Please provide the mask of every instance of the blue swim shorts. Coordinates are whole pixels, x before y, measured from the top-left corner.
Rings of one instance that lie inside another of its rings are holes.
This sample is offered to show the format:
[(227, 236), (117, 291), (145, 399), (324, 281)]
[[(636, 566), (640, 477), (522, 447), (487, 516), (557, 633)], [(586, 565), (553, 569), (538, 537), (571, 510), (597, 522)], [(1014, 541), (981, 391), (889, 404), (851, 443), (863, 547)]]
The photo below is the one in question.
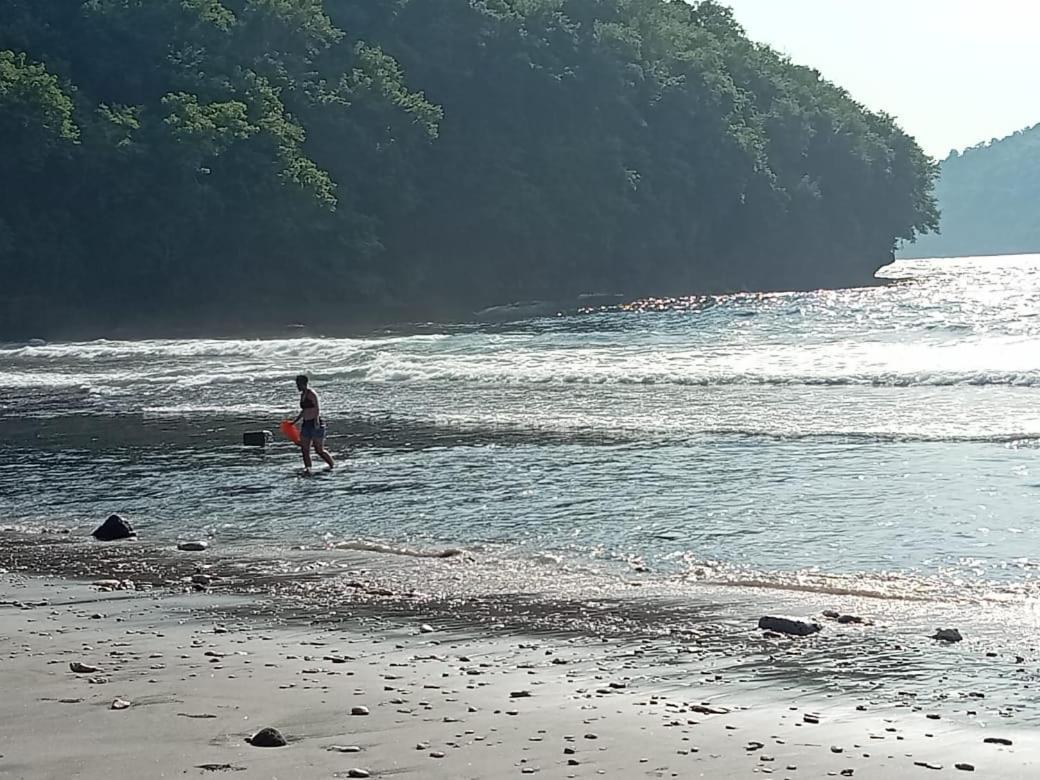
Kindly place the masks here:
[(300, 433), (301, 439), (322, 440), (326, 437), (326, 426), (323, 421), (319, 426), (316, 420), (305, 420), (302, 424)]

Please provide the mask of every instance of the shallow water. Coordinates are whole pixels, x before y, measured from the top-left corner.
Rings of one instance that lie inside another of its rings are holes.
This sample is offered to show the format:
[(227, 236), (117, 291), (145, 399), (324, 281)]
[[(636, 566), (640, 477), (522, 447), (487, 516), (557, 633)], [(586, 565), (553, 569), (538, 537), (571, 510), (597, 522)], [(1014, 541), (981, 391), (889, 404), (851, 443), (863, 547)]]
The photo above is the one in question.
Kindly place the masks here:
[[(706, 582), (971, 603), (1034, 599), (1040, 551), (1036, 514), (1040, 491), (1040, 256), (897, 263), (882, 272), (896, 283), (869, 289), (658, 301), (506, 324), (413, 327), (351, 339), (98, 342), (0, 347), (0, 519), (12, 525), (64, 524), (87, 530), (109, 511), (123, 512), (154, 537), (212, 535), (225, 543), (258, 546), (373, 541), (416, 548), (464, 547), (491, 559), (523, 562), (533, 589), (543, 560), (547, 589), (563, 566), (593, 587), (597, 577), (626, 576), (636, 564), (659, 586)], [(308, 372), (320, 394), (342, 470), (309, 481), (295, 476), (298, 455), (283, 441), (263, 452), (240, 446), (242, 431), (276, 427), (297, 403), (291, 377)]]

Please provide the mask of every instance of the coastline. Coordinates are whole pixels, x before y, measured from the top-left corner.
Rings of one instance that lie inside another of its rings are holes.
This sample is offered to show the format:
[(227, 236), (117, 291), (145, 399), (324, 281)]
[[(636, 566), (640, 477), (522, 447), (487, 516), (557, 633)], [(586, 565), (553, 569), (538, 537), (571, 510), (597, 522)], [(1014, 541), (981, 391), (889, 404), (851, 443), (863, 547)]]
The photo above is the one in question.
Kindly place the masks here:
[[(39, 544), (41, 536), (0, 539), (0, 714), (6, 727), (0, 739), (0, 777), (63, 778), (210, 776), (230, 771), (236, 777), (347, 777), (353, 768), (375, 777), (397, 775), (440, 778), (559, 777), (921, 777), (933, 771), (958, 774), (955, 764), (972, 765), (981, 777), (1034, 778), (1040, 768), (1040, 737), (1013, 719), (1013, 706), (992, 691), (943, 689), (932, 701), (914, 692), (912, 669), (895, 699), (882, 694), (891, 683), (865, 678), (859, 693), (820, 684), (828, 675), (855, 674), (856, 658), (833, 635), (820, 638), (711, 642), (711, 623), (704, 630), (654, 635), (638, 631), (597, 632), (603, 624), (589, 624), (589, 630), (537, 630), (537, 622), (487, 622), (466, 613), (474, 602), (404, 593), (389, 599), (376, 584), (334, 611), (301, 598), (323, 575), (298, 564), (286, 568), (292, 589), (272, 587), (278, 577), (234, 579), (235, 563), (209, 554), (177, 556), (143, 543), (118, 545)], [(932, 650), (950, 670), (986, 657), (968, 643)], [(278, 749), (253, 748), (244, 739), (267, 725), (279, 729), (290, 743)], [(1017, 663), (1025, 688), (1032, 684), (1036, 657)], [(68, 666), (73, 661), (99, 667), (96, 673), (74, 674)], [(445, 559), (410, 559), (420, 569), (448, 565)], [(131, 586), (115, 585), (134, 569), (141, 575)], [(353, 562), (371, 560), (372, 552), (349, 551)], [(983, 743), (988, 736), (1011, 740), (1011, 746)], [(116, 698), (130, 703), (126, 710), (110, 709)], [(818, 666), (819, 680), (804, 672)]]

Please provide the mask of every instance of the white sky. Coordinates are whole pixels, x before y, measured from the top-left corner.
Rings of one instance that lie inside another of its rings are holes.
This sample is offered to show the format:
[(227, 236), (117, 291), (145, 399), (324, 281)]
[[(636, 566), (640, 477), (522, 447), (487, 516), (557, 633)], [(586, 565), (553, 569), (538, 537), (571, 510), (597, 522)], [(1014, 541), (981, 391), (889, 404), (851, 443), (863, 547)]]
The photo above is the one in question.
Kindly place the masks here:
[(1040, 123), (1040, 2), (1034, 0), (795, 0), (721, 0), (731, 8), (751, 39), (768, 44), (800, 64), (811, 65), (870, 109), (886, 111), (932, 155), (943, 159), (952, 148), (960, 149)]

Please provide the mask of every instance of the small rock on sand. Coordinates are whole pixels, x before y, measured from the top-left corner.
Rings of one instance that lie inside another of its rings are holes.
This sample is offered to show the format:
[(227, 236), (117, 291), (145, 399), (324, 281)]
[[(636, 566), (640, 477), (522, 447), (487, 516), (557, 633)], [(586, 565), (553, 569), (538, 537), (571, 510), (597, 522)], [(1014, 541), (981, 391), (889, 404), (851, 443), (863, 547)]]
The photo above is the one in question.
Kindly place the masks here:
[(356, 716), (366, 716), (370, 714), (370, 712), (368, 708), (364, 706), (354, 706), (351, 710), (351, 715)]
[(364, 769), (356, 768), (352, 768), (348, 770), (347, 776), (350, 778), (368, 778), (371, 776), (369, 771)]
[(91, 534), (96, 540), (104, 542), (124, 539), (136, 537), (136, 533), (129, 522), (117, 514), (112, 514), (97, 528)]
[(976, 771), (974, 765), (967, 763), (957, 763), (954, 767), (958, 770), (970, 772)]
[(177, 549), (181, 551), (192, 552), (200, 552), (208, 549), (208, 542), (200, 540), (196, 540), (192, 541), (186, 541), (178, 543)]
[(935, 634), (930, 637), (936, 640), (952, 643), (962, 641), (963, 638), (958, 629), (943, 628), (945, 629), (937, 629)]
[(1010, 746), (1013, 744), (1012, 740), (1006, 738), (996, 737), (988, 737), (983, 740), (985, 744), (994, 744), (999, 745)]
[(132, 705), (129, 701), (119, 698), (117, 698), (111, 703), (110, 708), (113, 710), (123, 710), (128, 708)]
[(253, 735), (254, 736), (246, 741), (255, 747), (281, 747), (286, 746), (287, 742), (282, 734), (276, 729), (269, 727), (265, 727)]
[(69, 665), (71, 672), (78, 674), (92, 674), (98, 672), (100, 668), (78, 662), (73, 662)]
[(431, 633), (435, 631), (435, 630), (431, 625), (427, 624), (422, 624), (420, 627), (420, 633)]
[(350, 753), (357, 753), (361, 752), (361, 746), (350, 746), (332, 745), (326, 749), (331, 752)]
[(796, 636), (807, 636), (821, 631), (820, 625), (814, 622), (792, 618), (773, 616), (762, 616), (757, 624), (760, 629)]

